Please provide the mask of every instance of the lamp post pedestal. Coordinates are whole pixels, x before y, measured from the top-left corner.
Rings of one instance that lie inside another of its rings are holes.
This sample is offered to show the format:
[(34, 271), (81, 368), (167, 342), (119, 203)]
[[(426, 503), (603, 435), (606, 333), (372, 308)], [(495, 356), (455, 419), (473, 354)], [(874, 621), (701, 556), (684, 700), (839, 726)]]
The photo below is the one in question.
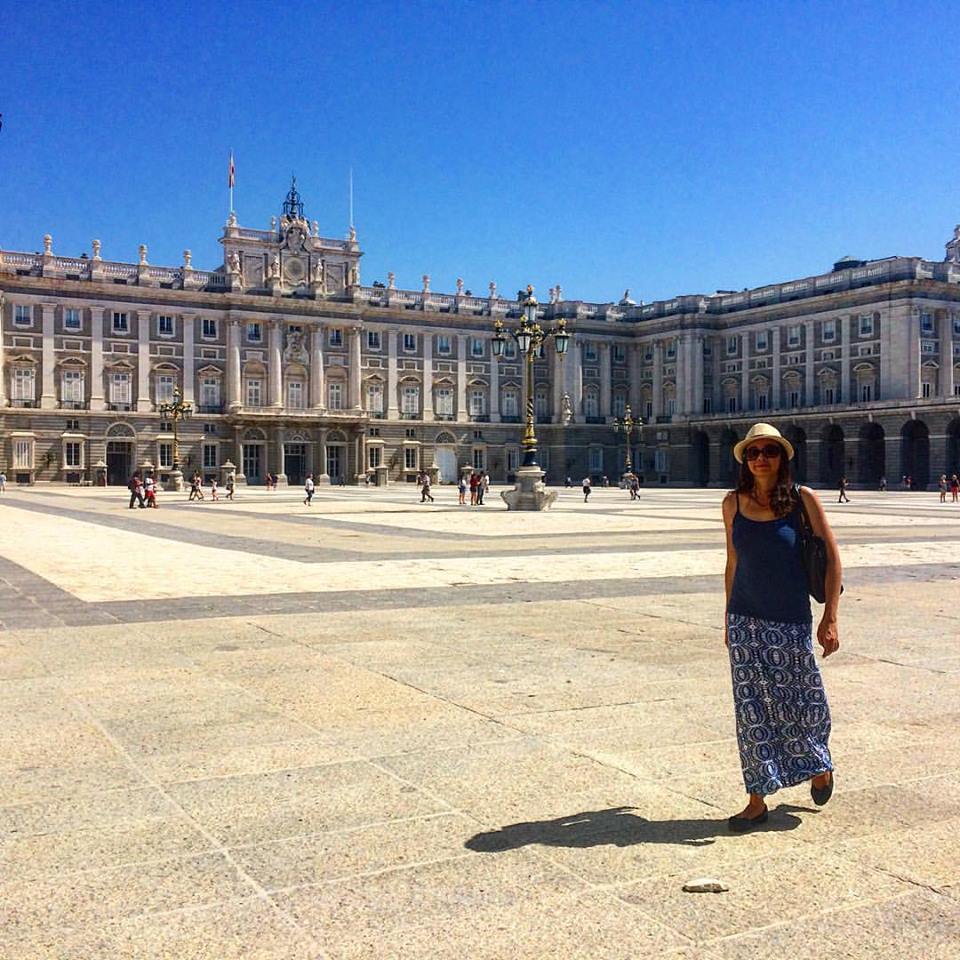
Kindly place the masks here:
[(543, 479), (545, 472), (538, 466), (524, 466), (519, 468), (516, 475), (516, 484), (513, 490), (502, 491), (501, 496), (509, 510), (541, 511), (550, 508), (557, 496), (557, 492), (546, 489)]
[(172, 492), (183, 492), (184, 486), (183, 473), (176, 465), (167, 475), (164, 490)]

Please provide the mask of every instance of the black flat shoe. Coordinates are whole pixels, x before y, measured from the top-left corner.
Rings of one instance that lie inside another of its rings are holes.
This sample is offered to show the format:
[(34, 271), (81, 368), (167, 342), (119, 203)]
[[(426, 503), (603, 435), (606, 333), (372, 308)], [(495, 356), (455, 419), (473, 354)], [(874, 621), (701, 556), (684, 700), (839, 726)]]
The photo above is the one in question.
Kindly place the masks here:
[(818, 806), (824, 806), (830, 800), (833, 790), (835, 777), (831, 770), (829, 783), (825, 787), (819, 788), (814, 785), (811, 780), (811, 796), (814, 802)]
[(728, 825), (731, 832), (740, 833), (745, 833), (760, 825), (764, 824), (768, 819), (768, 809), (765, 807), (762, 813), (752, 818), (733, 816), (728, 819)]

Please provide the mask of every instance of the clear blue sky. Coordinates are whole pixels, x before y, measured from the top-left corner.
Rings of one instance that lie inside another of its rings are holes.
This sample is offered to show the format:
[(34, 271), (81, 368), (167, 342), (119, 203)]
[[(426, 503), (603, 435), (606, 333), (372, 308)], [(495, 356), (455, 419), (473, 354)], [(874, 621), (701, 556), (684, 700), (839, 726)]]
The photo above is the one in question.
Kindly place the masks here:
[(558, 281), (569, 299), (612, 300), (629, 287), (638, 300), (756, 285), (822, 272), (845, 253), (868, 259), (896, 254), (938, 258), (960, 214), (958, 77), (959, 22), (947, 2), (719, 3), (278, 3), (265, 2), (124, 4), (0, 2), (0, 112), (0, 247), (36, 250), (49, 230), (58, 253), (76, 256), (98, 236), (106, 258), (135, 261), (138, 243), (148, 243), (151, 263), (176, 264), (189, 246), (197, 267), (214, 268), (227, 207), (226, 158), (233, 147), (237, 167), (236, 206), (241, 224), (266, 228), (296, 172), (308, 215), (328, 237), (346, 232), (348, 168), (354, 167), (355, 212), (366, 284), (396, 271), (398, 286), (419, 288), (421, 274), (430, 272), (435, 290), (452, 291), (457, 275), (477, 294), (493, 279), (510, 295), (529, 280), (541, 293)]

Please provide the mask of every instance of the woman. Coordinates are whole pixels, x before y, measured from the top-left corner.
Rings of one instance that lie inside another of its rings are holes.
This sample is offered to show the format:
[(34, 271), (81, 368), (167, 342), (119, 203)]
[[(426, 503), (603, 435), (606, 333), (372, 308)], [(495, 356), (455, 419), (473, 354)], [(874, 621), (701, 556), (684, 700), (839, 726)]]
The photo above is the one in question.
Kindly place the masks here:
[[(791, 444), (771, 425), (758, 422), (734, 448), (734, 457), (741, 465), (737, 489), (724, 497), (723, 508), (727, 547), (725, 640), (730, 656), (740, 759), (749, 800), (745, 809), (728, 820), (731, 831), (744, 832), (768, 820), (764, 797), (782, 788), (810, 780), (812, 798), (819, 806), (829, 801), (834, 786), (833, 765), (828, 746), (831, 724), (829, 709), (813, 651), (809, 598), (798, 533), (801, 507), (793, 490), (789, 462), (795, 454)], [(841, 584), (841, 567), (837, 545), (817, 496), (805, 486), (799, 491), (814, 533), (824, 539), (827, 549), (826, 602), (816, 635), (826, 657), (839, 648), (837, 616)]]

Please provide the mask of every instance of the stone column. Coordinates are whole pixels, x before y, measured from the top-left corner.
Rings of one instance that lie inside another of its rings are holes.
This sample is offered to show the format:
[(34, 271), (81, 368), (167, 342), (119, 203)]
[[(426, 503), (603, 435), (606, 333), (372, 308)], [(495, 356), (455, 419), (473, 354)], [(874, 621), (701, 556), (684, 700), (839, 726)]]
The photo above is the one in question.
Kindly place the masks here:
[(839, 320), (841, 331), (841, 393), (840, 400), (842, 404), (849, 405), (856, 399), (851, 396), (851, 371), (852, 367), (850, 327), (852, 321), (849, 316), (841, 316)]
[(42, 306), (42, 388), (39, 406), (43, 409), (55, 409), (57, 404), (55, 376), (56, 369), (55, 362), (54, 316), (55, 304), (45, 302)]
[(922, 378), (921, 373), (922, 367), (920, 345), (921, 341), (920, 324), (920, 313), (917, 307), (910, 311), (908, 319), (909, 383), (909, 391), (907, 396), (911, 398), (920, 398), (922, 394)]
[(600, 389), (601, 393), (600, 402), (600, 415), (606, 420), (610, 419), (612, 411), (611, 362), (611, 344), (604, 340), (600, 345)]
[(940, 327), (939, 333), (940, 357), (939, 396), (946, 399), (954, 399), (954, 371), (952, 326), (954, 318), (946, 311), (941, 311), (938, 320)]
[(153, 408), (150, 395), (150, 319), (151, 315), (149, 311), (136, 311), (138, 328), (137, 396), (135, 408), (138, 412), (149, 411)]
[(387, 372), (387, 401), (386, 414), (388, 420), (399, 420), (397, 359), (397, 339), (400, 333), (392, 331), (386, 333), (388, 349)]
[(348, 401), (350, 409), (356, 411), (361, 410), (361, 349), (360, 345), (361, 327), (351, 327), (349, 333)]
[(641, 373), (642, 349), (640, 344), (630, 344), (628, 348), (629, 401), (634, 418), (644, 416), (641, 407)]
[[(491, 348), (490, 358), (489, 399), (489, 409), (491, 422), (500, 422), (499, 368), (499, 361), (493, 356)], [(488, 348), (491, 342), (488, 341)]]
[(183, 349), (183, 378), (182, 391), (184, 401), (194, 402), (195, 394), (195, 358), (194, 353), (195, 325), (196, 319), (193, 314), (181, 314)]
[(5, 357), (3, 331), (4, 324), (5, 298), (0, 292), (0, 408), (5, 407), (7, 402), (6, 387)]
[[(227, 363), (226, 378), (228, 411), (236, 411), (242, 407), (241, 394), (240, 334), (240, 320), (230, 319), (227, 325)], [(240, 455), (238, 447), (236, 463), (239, 471), (241, 468)]]
[(653, 374), (652, 407), (653, 419), (655, 423), (658, 417), (662, 415), (663, 407), (663, 349), (660, 340), (653, 343)]
[(243, 470), (243, 446), (242, 437), (243, 429), (240, 425), (236, 425), (234, 429), (234, 441), (235, 451), (234, 460), (236, 467), (236, 479), (239, 484), (246, 480)]
[(322, 428), (319, 432), (320, 437), (319, 444), (319, 461), (315, 466), (315, 482), (330, 484), (330, 478), (327, 469), (327, 440), (328, 430)]
[(778, 409), (781, 405), (781, 389), (782, 385), (781, 368), (781, 329), (778, 325), (772, 329), (771, 342), (771, 350), (773, 359), (770, 404), (771, 409)]
[(805, 343), (805, 369), (804, 406), (808, 407), (813, 406), (815, 402), (814, 354), (815, 324), (809, 323), (804, 326), (803, 331)]
[(570, 346), (568, 347), (569, 361), (567, 369), (567, 382), (569, 386), (568, 392), (570, 396), (574, 422), (582, 423), (584, 418), (583, 405), (583, 360), (582, 343), (578, 338), (571, 336)]
[(94, 306), (91, 309), (91, 362), (90, 385), (90, 411), (101, 411), (105, 410), (103, 355), (103, 321), (104, 307)]
[(749, 333), (745, 332), (741, 334), (741, 394), (740, 407), (741, 411), (745, 411), (749, 410), (750, 402), (750, 377), (749, 354)]
[(422, 419), (426, 421), (433, 420), (434, 416), (433, 399), (433, 335), (426, 331), (423, 335), (423, 363), (422, 386)]
[(721, 372), (722, 368), (722, 357), (725, 344), (722, 336), (713, 337), (712, 355), (713, 395), (713, 406), (714, 412), (725, 412), (724, 395)]
[(275, 433), (277, 484), (283, 486), (287, 486), (288, 480), (285, 471), (285, 428), (281, 425), (276, 427)]
[(704, 397), (704, 337), (701, 333), (692, 338), (693, 362), (693, 372), (692, 401), (690, 414), (695, 417), (699, 417), (703, 415)]
[[(317, 324), (310, 333), (310, 373), (311, 407), (316, 410), (321, 410), (325, 408), (324, 357), (323, 347), (325, 331), (323, 325)], [(319, 469), (314, 471), (320, 473)]]
[(271, 320), (268, 324), (269, 333), (268, 360), (268, 406), (275, 408), (283, 408), (282, 383), (282, 348), (281, 344), (282, 330), (279, 320)]
[(468, 339), (467, 335), (458, 335), (457, 381), (457, 398), (456, 421), (461, 422), (467, 421), (467, 404), (466, 399), (467, 383), (466, 362)]

